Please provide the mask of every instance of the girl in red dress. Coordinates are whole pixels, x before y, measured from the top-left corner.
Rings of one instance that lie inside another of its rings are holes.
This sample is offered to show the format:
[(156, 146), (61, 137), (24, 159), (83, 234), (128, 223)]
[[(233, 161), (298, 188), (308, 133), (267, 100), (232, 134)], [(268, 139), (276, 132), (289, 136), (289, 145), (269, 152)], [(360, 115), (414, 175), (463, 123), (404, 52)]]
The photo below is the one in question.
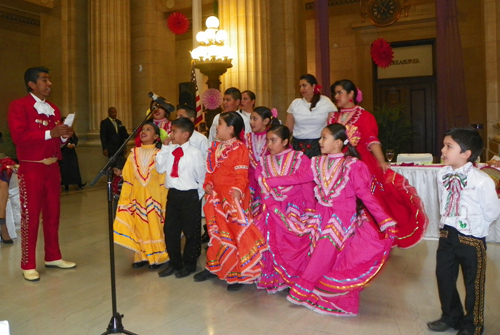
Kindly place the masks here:
[(251, 284), (260, 276), (262, 252), (269, 249), (260, 231), (254, 226), (250, 208), (250, 193), (248, 185), (248, 178), (249, 156), (247, 148), (238, 136), (244, 130), (244, 123), (240, 114), (236, 112), (221, 113), (216, 130), (219, 141), (212, 142), (207, 153), (207, 171), (204, 188), (207, 195), (204, 209), (210, 240), (207, 252), (206, 269), (193, 277), (196, 282), (203, 281), (216, 276), (228, 283), (227, 291), (236, 291), (242, 288), (242, 284)]
[(414, 246), (423, 238), (428, 222), (424, 209), (423, 204), (416, 191), (403, 176), (392, 171), (386, 162), (378, 136), (378, 126), (374, 116), (357, 104), (361, 101), (361, 92), (351, 80), (342, 80), (334, 83), (331, 87), (331, 92), (339, 111), (334, 113), (327, 124), (340, 123), (344, 125), (355, 125), (358, 129), (361, 137), (357, 149), (363, 162), (367, 165), (372, 176), (372, 191), (387, 213), (391, 214), (398, 223), (397, 227), (398, 235), (394, 242), (399, 248), (408, 248)]
[(250, 162), (249, 169), (249, 184), (251, 196), (251, 205), (252, 213), (255, 217), (260, 212), (261, 208), (261, 199), (260, 190), (255, 175), (255, 171), (259, 163), (261, 156), (266, 155), (266, 133), (269, 128), (275, 125), (279, 125), (279, 121), (277, 118), (277, 110), (275, 109), (271, 110), (263, 106), (255, 108), (250, 117), (250, 124), (252, 132), (245, 134), (245, 143), (247, 146), (249, 153)]

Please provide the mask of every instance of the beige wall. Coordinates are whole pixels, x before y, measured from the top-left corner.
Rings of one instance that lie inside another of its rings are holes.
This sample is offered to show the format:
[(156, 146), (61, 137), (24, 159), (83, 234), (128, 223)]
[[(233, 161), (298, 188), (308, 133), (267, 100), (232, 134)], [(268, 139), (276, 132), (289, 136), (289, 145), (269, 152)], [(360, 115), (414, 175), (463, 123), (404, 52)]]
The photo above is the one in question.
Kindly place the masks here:
[[(40, 64), (40, 42), (39, 29), (34, 26), (29, 26), (18, 23), (0, 20), (0, 62), (2, 70), (3, 84), (0, 93), (0, 132), (4, 132), (8, 130), (7, 121), (7, 116), (8, 106), (11, 100), (23, 97), (27, 92), (25, 88), (23, 77), (24, 72), (28, 67)], [(0, 142), (0, 152), (6, 151)]]
[(491, 140), (491, 138), (500, 133), (500, 128), (498, 123), (500, 122), (500, 1), (496, 0), (484, 0), (484, 7), (485, 43), (485, 57), (486, 83), (487, 119), (488, 121), (487, 128), (489, 136), (487, 158), (488, 160), (494, 155), (500, 155), (500, 144)]

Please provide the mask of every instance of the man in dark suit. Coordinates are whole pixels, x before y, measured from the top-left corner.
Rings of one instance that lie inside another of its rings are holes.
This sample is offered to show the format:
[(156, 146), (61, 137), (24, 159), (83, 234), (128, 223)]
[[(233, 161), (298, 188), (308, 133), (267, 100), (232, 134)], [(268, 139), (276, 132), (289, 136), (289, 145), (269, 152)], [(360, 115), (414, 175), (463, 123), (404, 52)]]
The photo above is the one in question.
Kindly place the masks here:
[[(116, 153), (120, 147), (128, 137), (129, 135), (126, 129), (122, 124), (120, 120), (116, 119), (117, 111), (115, 107), (109, 107), (108, 112), (108, 118), (101, 121), (100, 128), (100, 135), (102, 146), (104, 156), (108, 157), (112, 157)], [(120, 154), (123, 155), (124, 151)]]

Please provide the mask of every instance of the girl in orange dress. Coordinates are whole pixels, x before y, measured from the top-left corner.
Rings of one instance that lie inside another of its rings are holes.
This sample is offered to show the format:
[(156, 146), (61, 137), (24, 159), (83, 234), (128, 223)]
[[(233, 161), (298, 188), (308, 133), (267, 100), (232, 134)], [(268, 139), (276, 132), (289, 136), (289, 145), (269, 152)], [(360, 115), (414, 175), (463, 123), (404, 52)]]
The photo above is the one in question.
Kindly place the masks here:
[(262, 254), (268, 247), (260, 231), (254, 226), (250, 208), (250, 193), (248, 185), (249, 154), (245, 144), (241, 142), (238, 135), (243, 133), (244, 125), (242, 117), (236, 111), (235, 112), (221, 113), (217, 127), (217, 138), (221, 140), (212, 142), (207, 154), (207, 171), (204, 186), (207, 195), (204, 209), (210, 240), (207, 252), (206, 269), (194, 276), (195, 282), (203, 281), (216, 276), (228, 283), (227, 291), (236, 291), (242, 288), (242, 284), (250, 284), (257, 280), (261, 273), (261, 262)]

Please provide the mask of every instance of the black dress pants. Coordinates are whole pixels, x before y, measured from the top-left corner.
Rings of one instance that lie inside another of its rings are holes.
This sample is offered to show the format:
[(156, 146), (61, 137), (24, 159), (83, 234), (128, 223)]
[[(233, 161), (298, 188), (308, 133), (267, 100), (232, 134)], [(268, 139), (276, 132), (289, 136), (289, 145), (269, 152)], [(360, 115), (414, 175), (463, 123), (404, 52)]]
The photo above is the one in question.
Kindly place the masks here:
[[(484, 304), (486, 261), (486, 245), (485, 238), (478, 238), (461, 234), (454, 228), (446, 225), (440, 232), (439, 244), (436, 257), (437, 261), (436, 268), (436, 273), (438, 288), (442, 311), (442, 320), (451, 326), (457, 329), (466, 329), (473, 333), (478, 335), (482, 334), (484, 326)], [(460, 265), (463, 275), (466, 293), (465, 304), (465, 317), (459, 294), (456, 286)]]
[[(170, 259), (170, 266), (177, 270), (184, 268), (191, 271), (196, 271), (197, 261), (201, 253), (201, 202), (198, 196), (198, 190), (181, 191), (176, 189), (169, 189), (167, 198), (166, 217), (164, 228), (166, 246)], [(181, 233), (183, 233), (187, 241), (181, 254)]]

